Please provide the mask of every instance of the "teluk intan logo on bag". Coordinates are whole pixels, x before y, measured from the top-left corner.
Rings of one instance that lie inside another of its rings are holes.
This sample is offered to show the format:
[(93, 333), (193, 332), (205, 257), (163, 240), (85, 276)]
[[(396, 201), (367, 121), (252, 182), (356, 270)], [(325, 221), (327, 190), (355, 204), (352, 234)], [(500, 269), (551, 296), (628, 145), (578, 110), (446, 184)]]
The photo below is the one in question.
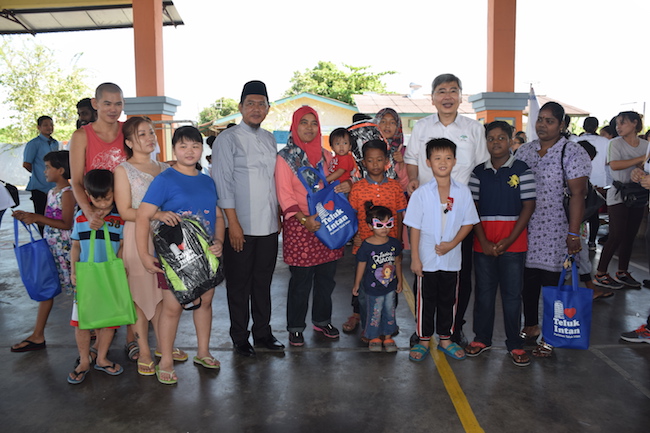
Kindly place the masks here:
[[(351, 222), (347, 215), (345, 215), (342, 209), (333, 210), (333, 202), (330, 201), (324, 205), (319, 202), (316, 205), (316, 210), (320, 218), (322, 224), (326, 227), (330, 234), (334, 234), (346, 226)], [(326, 207), (330, 207), (330, 203), (333, 211), (331, 214)]]
[(581, 338), (580, 321), (574, 318), (576, 314), (576, 308), (564, 308), (563, 302), (557, 299), (554, 304), (553, 331), (554, 335), (565, 338)]

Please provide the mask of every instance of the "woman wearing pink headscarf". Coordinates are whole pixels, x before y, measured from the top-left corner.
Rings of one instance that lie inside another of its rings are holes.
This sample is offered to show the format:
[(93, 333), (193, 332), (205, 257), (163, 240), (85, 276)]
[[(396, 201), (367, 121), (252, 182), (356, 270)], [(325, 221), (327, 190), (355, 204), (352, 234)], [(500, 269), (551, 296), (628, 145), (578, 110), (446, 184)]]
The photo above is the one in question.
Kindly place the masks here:
[(387, 176), (398, 181), (405, 192), (409, 181), (405, 163), (403, 157), (405, 150), (403, 143), (403, 135), (401, 119), (397, 112), (391, 108), (382, 108), (376, 115), (373, 121), (377, 126), (388, 146), (389, 159), (390, 163), (387, 169)]
[[(312, 107), (304, 106), (294, 112), (290, 135), (286, 146), (278, 154), (275, 171), (276, 189), (283, 216), (283, 259), (290, 266), (291, 276), (289, 284), (287, 306), (287, 325), (290, 346), (304, 346), (303, 332), (306, 326), (305, 322), (309, 301), (309, 296), (313, 286), (312, 321), (314, 330), (330, 338), (339, 338), (339, 332), (331, 323), (332, 302), (331, 297), (335, 284), (334, 276), (336, 272), (337, 260), (343, 256), (343, 249), (332, 250), (326, 247), (314, 234), (320, 227), (320, 223), (316, 220), (317, 214), (310, 215), (307, 203), (307, 191), (296, 175), (301, 166), (317, 168), (324, 161), (319, 120), (317, 112)], [(305, 173), (305, 177), (309, 181), (309, 173)]]

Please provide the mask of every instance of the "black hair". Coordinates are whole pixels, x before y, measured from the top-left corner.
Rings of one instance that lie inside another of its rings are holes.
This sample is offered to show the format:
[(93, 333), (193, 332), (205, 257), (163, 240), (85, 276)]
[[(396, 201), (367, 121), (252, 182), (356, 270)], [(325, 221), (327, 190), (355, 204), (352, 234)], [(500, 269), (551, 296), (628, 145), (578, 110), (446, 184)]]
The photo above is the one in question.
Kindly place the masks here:
[(367, 151), (367, 150), (372, 149), (377, 149), (381, 150), (384, 154), (384, 156), (388, 157), (388, 150), (386, 142), (383, 141), (378, 139), (374, 139), (367, 142), (363, 144), (362, 151), (363, 156), (364, 158)]
[(44, 121), (49, 119), (49, 120), (53, 122), (53, 121), (52, 117), (44, 115), (45, 116), (40, 116), (37, 120), (37, 125), (40, 127)]
[(354, 113), (352, 119), (353, 123), (364, 120), (370, 120), (373, 118), (372, 117), (366, 114), (362, 113)]
[(591, 160), (593, 160), (598, 152), (597, 151), (596, 149), (589, 141), (585, 140), (581, 140), (577, 142), (586, 150)]
[(563, 107), (558, 103), (553, 101), (549, 101), (540, 108), (540, 112), (544, 110), (549, 110), (554, 118), (556, 118), (561, 125), (564, 121), (565, 112)]
[(77, 109), (84, 108), (89, 108), (91, 111), (96, 112), (96, 111), (92, 105), (91, 100), (90, 98), (84, 98), (80, 100), (79, 100), (76, 106)]
[(613, 133), (613, 130), (616, 130), (610, 125), (606, 125), (601, 128), (600, 131), (606, 131), (610, 136), (614, 137), (616, 136), (615, 131)]
[(384, 206), (377, 206), (373, 205), (372, 201), (365, 201), (364, 206), (366, 213), (366, 223), (371, 224), (374, 217), (381, 221), (393, 217), (392, 211), (388, 208)]
[(598, 120), (596, 117), (590, 116), (591, 117), (586, 117), (584, 121), (583, 122), (583, 128), (586, 132), (591, 134), (595, 134), (598, 127)]
[(212, 149), (213, 144), (216, 139), (216, 136), (212, 135), (206, 138), (206, 144), (210, 146)]
[(121, 95), (123, 95), (122, 89), (117, 85), (110, 82), (106, 82), (101, 84), (96, 88), (95, 95), (95, 99), (99, 102), (104, 92), (113, 93), (118, 93)]
[(426, 143), (426, 153), (427, 159), (429, 159), (434, 150), (451, 150), (455, 159), (456, 153), (457, 148), (456, 144), (452, 141), (446, 138), (434, 138)]
[(69, 151), (65, 150), (59, 151), (53, 151), (46, 154), (43, 158), (44, 161), (49, 162), (52, 167), (56, 169), (63, 168), (64, 170), (63, 177), (68, 180), (70, 179), (69, 156)]
[(636, 122), (636, 126), (635, 129), (636, 133), (640, 133), (643, 128), (643, 124), (641, 116), (637, 112), (633, 111), (624, 111), (619, 113), (616, 117), (622, 117), (626, 119), (631, 122)]
[(485, 126), (485, 131), (486, 137), (489, 132), (494, 129), (501, 129), (507, 134), (508, 138), (512, 138), (512, 135), (514, 130), (513, 126), (508, 123), (504, 121), (494, 121), (492, 122), (491, 122)]
[(91, 197), (96, 198), (102, 198), (107, 196), (113, 189), (114, 179), (113, 174), (111, 171), (104, 169), (94, 169), (89, 171), (88, 171), (84, 177), (84, 188)]
[(233, 127), (237, 125), (236, 123), (232, 123), (232, 122), (228, 124), (226, 128), (227, 129)]
[[(190, 126), (183, 126), (175, 130), (172, 139), (172, 148), (174, 148), (177, 143), (186, 140), (193, 142), (203, 143), (203, 138), (200, 132), (196, 127)], [(198, 161), (196, 164), (196, 169), (200, 171), (202, 167)]]
[(449, 73), (445, 73), (437, 76), (434, 80), (432, 84), (432, 95), (436, 88), (442, 84), (447, 83), (456, 82), (460, 91), (462, 92), (462, 85), (461, 81), (458, 77), (453, 74)]
[(340, 127), (342, 128), (337, 128), (332, 131), (329, 136), (329, 141), (330, 147), (333, 146), (334, 140), (338, 138), (342, 138), (347, 136), (349, 141), (350, 145), (352, 144), (352, 139), (351, 135), (347, 129)]

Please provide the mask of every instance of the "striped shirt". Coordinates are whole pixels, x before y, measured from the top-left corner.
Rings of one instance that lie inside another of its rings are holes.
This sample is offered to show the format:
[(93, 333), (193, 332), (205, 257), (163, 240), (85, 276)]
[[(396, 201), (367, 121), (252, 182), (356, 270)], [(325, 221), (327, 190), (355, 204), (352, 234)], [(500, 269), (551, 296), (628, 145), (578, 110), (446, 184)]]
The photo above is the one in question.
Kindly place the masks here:
[[(509, 236), (513, 229), (518, 219), (522, 209), (522, 201), (536, 200), (536, 184), (534, 175), (526, 163), (512, 156), (497, 171), (490, 160), (477, 166), (471, 174), (469, 185), (473, 198), (477, 205), (479, 215), (487, 240), (495, 243)], [(507, 252), (522, 252), (527, 251), (527, 231), (525, 228), (515, 242), (508, 248)], [(483, 252), (479, 241), (475, 236), (474, 243), (474, 251)]]

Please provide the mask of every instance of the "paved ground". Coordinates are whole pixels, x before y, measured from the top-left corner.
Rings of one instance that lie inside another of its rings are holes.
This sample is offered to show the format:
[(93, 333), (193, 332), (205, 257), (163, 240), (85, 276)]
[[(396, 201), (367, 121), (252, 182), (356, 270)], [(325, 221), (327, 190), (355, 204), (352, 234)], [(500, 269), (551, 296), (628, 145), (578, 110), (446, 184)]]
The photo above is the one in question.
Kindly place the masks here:
[[(48, 350), (20, 354), (10, 353), (9, 346), (31, 333), (37, 304), (29, 299), (20, 282), (12, 249), (13, 232), (10, 215), (5, 215), (0, 228), (0, 375), (0, 430), (8, 432), (282, 432), (479, 432), (647, 432), (650, 421), (650, 344), (633, 345), (619, 341), (618, 333), (637, 327), (646, 318), (650, 304), (650, 289), (619, 291), (614, 298), (594, 303), (591, 349), (586, 351), (558, 350), (552, 359), (536, 360), (528, 368), (516, 368), (508, 358), (498, 311), (493, 349), (476, 358), (449, 362), (434, 350), (433, 356), (421, 363), (409, 362), (406, 347), (414, 326), (407, 295), (400, 296), (397, 320), (403, 332), (395, 338), (401, 350), (395, 354), (372, 354), (360, 342), (358, 332), (331, 342), (307, 329), (305, 348), (288, 348), (284, 354), (259, 352), (257, 359), (245, 359), (234, 354), (227, 333), (229, 325), (224, 287), (216, 288), (211, 349), (222, 364), (221, 372), (208, 371), (188, 363), (175, 365), (180, 380), (177, 386), (163, 386), (153, 377), (140, 377), (124, 353), (125, 331), (120, 329), (111, 348), (111, 358), (125, 366), (125, 373), (115, 378), (93, 370), (82, 385), (70, 386), (65, 379), (77, 356), (72, 329), (68, 324), (71, 301), (63, 294), (56, 299), (46, 333)], [(287, 345), (285, 313), (288, 269), (280, 260), (274, 281), (272, 325), (275, 335)], [(333, 321), (338, 328), (350, 314), (349, 293), (354, 265), (349, 252), (339, 264)], [(194, 355), (196, 346), (190, 313), (183, 314), (176, 344)], [(649, 278), (640, 241), (632, 271), (638, 279)], [(29, 209), (29, 199), (24, 194), (22, 208)], [(466, 332), (471, 336), (471, 310)]]

